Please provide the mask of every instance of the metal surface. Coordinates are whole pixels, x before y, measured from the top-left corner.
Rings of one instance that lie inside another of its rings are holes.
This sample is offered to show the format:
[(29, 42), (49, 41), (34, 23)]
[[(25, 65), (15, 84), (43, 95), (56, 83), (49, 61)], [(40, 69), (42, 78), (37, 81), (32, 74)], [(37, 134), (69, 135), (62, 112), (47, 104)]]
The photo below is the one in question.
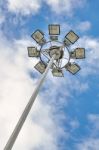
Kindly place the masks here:
[(44, 37), (44, 33), (38, 29), (38, 30), (35, 31), (31, 36), (38, 44)]
[(74, 44), (79, 38), (79, 37), (75, 32), (71, 30), (65, 37), (67, 39), (72, 43), (70, 44)]
[(62, 70), (61, 69), (53, 68), (52, 72), (53, 76), (59, 77), (63, 77), (64, 76)]
[(47, 64), (47, 61), (48, 63), (53, 54), (56, 54), (56, 60), (54, 60), (53, 65), (53, 66), (57, 66), (55, 67), (63, 69), (65, 66), (65, 65), (69, 63), (70, 59), (70, 55), (69, 48), (65, 46), (63, 42), (59, 41), (47, 41), (42, 47), (41, 45), (40, 52), (40, 59), (43, 63)]
[(47, 65), (40, 61), (40, 62), (37, 63), (37, 64), (33, 67), (41, 73), (41, 74), (45, 72)]
[(31, 97), (22, 114), (14, 130), (7, 143), (4, 149), (5, 150), (11, 150), (14, 144), (21, 129), (28, 115), (35, 100), (39, 91), (44, 80), (53, 62), (55, 57), (55, 54), (51, 59), (44, 73), (38, 83), (36, 88)]
[(68, 71), (74, 75), (75, 74), (80, 70), (80, 66), (78, 64), (74, 63), (68, 63), (70, 64), (66, 65), (66, 67), (65, 67)]
[(59, 35), (60, 33), (60, 25), (56, 24), (50, 24), (49, 27), (49, 35)]
[(28, 50), (28, 56), (31, 57), (39, 57), (40, 55), (40, 51), (38, 51), (36, 47), (29, 47), (27, 48)]

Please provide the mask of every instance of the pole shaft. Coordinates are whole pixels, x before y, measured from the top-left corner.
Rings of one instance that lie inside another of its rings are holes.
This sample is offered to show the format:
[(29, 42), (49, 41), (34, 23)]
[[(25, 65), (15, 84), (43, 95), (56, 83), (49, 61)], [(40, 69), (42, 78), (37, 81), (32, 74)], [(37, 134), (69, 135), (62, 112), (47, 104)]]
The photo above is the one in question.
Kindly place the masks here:
[(54, 60), (55, 56), (55, 54), (51, 59), (44, 73), (39, 81), (37, 86), (30, 99), (23, 112), (17, 124), (16, 125), (16, 126), (11, 135), (6, 145), (5, 146), (4, 150), (11, 150), (14, 144), (21, 129), (28, 115), (35, 100), (42, 84), (51, 66)]

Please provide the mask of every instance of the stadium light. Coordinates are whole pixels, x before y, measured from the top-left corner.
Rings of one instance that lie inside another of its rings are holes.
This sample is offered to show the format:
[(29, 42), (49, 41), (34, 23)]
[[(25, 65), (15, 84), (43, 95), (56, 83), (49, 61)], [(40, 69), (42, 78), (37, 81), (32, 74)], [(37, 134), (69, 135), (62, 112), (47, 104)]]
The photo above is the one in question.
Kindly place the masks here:
[(64, 76), (62, 70), (61, 69), (53, 68), (52, 72), (53, 76), (58, 77), (63, 77)]
[(60, 33), (60, 25), (55, 24), (51, 24), (50, 26), (49, 24), (49, 35), (59, 35)]
[(42, 63), (41, 61), (37, 63), (34, 67), (35, 69), (41, 73), (41, 74), (45, 72), (46, 66), (43, 62)]
[(73, 64), (69, 63), (65, 66), (66, 70), (68, 70), (70, 73), (75, 74), (80, 70), (80, 66), (78, 64), (74, 63)]
[(34, 40), (38, 43), (42, 42), (41, 41), (44, 37), (44, 33), (42, 31), (38, 30), (37, 30), (31, 35)]
[(66, 34), (64, 41), (64, 43), (68, 46), (75, 43), (79, 38), (79, 37), (75, 32), (71, 30), (68, 34)]
[(70, 52), (70, 54), (71, 58), (78, 59), (84, 59), (85, 57), (85, 49), (83, 48), (76, 48), (74, 51)]
[(71, 30), (65, 37), (64, 41), (60, 41), (58, 40), (58, 36), (60, 33), (60, 25), (56, 24), (51, 24), (48, 26), (49, 30), (50, 40), (46, 41), (44, 37), (44, 33), (40, 30), (39, 29), (35, 31), (32, 35), (32, 38), (39, 44), (39, 48), (34, 46), (32, 47), (28, 47), (28, 56), (31, 57), (36, 57), (40, 59), (40, 60), (34, 67), (37, 71), (41, 73), (42, 75), (41, 79), (39, 80), (35, 89), (31, 97), (24, 110), (9, 139), (8, 140), (7, 144), (5, 146), (4, 150), (11, 150), (14, 144), (27, 117), (38, 94), (39, 91), (45, 79), (47, 74), (50, 69), (52, 70), (52, 75), (55, 77), (62, 77), (64, 76), (63, 72), (64, 68), (72, 74), (75, 74), (81, 69), (79, 65), (75, 63), (71, 63), (71, 59), (80, 59), (85, 58), (85, 49), (83, 48), (77, 48), (73, 51), (72, 52), (70, 48), (70, 44), (71, 46), (79, 39), (78, 35)]
[(28, 56), (31, 57), (39, 57), (40, 55), (40, 51), (38, 51), (36, 47), (29, 47), (27, 48), (28, 50)]

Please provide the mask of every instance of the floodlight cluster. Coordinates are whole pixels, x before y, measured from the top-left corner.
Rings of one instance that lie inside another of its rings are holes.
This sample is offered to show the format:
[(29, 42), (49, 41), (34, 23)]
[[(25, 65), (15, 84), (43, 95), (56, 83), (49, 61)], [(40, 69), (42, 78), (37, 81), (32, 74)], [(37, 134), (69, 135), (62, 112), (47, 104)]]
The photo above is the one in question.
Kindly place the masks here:
[(63, 69), (67, 70), (69, 72), (74, 75), (75, 74), (81, 69), (79, 65), (72, 60), (77, 59), (84, 59), (85, 57), (85, 49), (80, 47), (76, 48), (75, 49), (71, 51), (71, 47), (79, 38), (79, 36), (73, 31), (72, 30), (67, 33), (63, 41), (59, 41), (58, 38), (58, 37), (60, 34), (60, 25), (56, 24), (51, 24), (48, 26), (49, 34), (49, 40), (46, 40), (44, 36), (44, 33), (40, 30), (39, 29), (34, 32), (31, 36), (39, 46), (40, 48), (38, 49), (37, 47), (33, 46), (27, 48), (28, 50), (28, 56), (31, 57), (39, 57), (40, 59), (40, 60), (34, 67), (35, 69), (41, 73), (41, 74), (45, 72), (47, 66), (51, 58), (55, 55), (55, 58), (53, 63), (51, 67), (53, 76), (58, 77), (62, 77), (64, 76), (63, 71)]

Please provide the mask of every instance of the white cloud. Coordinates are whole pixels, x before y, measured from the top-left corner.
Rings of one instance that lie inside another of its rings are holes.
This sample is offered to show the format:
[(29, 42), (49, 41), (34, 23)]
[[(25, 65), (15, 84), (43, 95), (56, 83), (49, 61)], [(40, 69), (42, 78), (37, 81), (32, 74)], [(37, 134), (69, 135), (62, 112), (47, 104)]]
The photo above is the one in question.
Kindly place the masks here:
[[(81, 47), (85, 48), (86, 56), (85, 60), (79, 61), (79, 65), (80, 63), (82, 67), (81, 74), (81, 75), (86, 76), (94, 74), (99, 74), (98, 70), (99, 68), (99, 64), (98, 66), (99, 62), (99, 50), (98, 52), (99, 46), (99, 39), (97, 38), (90, 37), (86, 36), (83, 37), (79, 39), (79, 40), (75, 45), (75, 47)], [(97, 62), (97, 66), (96, 64)]]
[(49, 0), (45, 2), (51, 7), (52, 11), (53, 11), (58, 14), (66, 12), (64, 13), (68, 13), (65, 15), (70, 15), (71, 16), (73, 12), (74, 9), (77, 8), (82, 7), (85, 1), (86, 0), (81, 1), (83, 0), (61, 0), (63, 1), (59, 0)]
[(61, 0), (63, 1), (59, 0), (41, 0), (43, 1), (39, 0), (23, 0), (25, 1), (21, 0), (7, 0), (8, 2), (8, 10), (12, 12), (21, 14), (22, 15), (28, 15), (38, 13), (38, 12), (43, 5), (46, 4), (51, 8), (51, 10), (57, 14), (60, 14), (66, 12), (64, 13), (68, 13), (65, 15), (69, 15), (71, 16), (75, 8), (83, 7), (83, 6), (85, 2), (85, 0)]
[(90, 114), (86, 117), (88, 117), (89, 124), (90, 125), (86, 127), (89, 128), (90, 132), (90, 135), (89, 136), (84, 138), (78, 145), (77, 143), (77, 150), (80, 150), (78, 149), (83, 150), (98, 150), (99, 148), (99, 135), (98, 137), (99, 133), (99, 114)]
[(79, 122), (76, 118), (75, 120), (70, 121), (70, 125), (73, 131), (74, 130), (76, 129), (79, 128)]
[[(4, 146), (21, 114), (25, 106), (35, 87), (38, 79), (33, 78), (32, 80), (29, 75), (28, 71), (32, 71), (34, 64), (39, 60), (33, 59), (31, 59), (27, 57), (27, 46), (33, 45), (31, 41), (27, 37), (17, 40), (10, 41), (3, 36), (2, 31), (0, 34), (1, 39), (0, 44), (0, 67), (1, 65), (0, 74), (0, 142), (1, 148), (2, 150)], [(60, 125), (61, 120), (66, 120), (66, 115), (64, 115), (64, 113), (59, 112), (59, 110), (62, 106), (67, 105), (68, 101), (67, 97), (71, 96), (70, 95), (71, 90), (75, 90), (78, 91), (79, 89), (83, 92), (86, 88), (86, 85), (85, 87), (81, 86), (81, 84), (82, 83), (78, 82), (78, 79), (74, 81), (74, 77), (73, 79), (74, 83), (78, 88), (71, 86), (72, 85), (72, 81), (69, 75), (68, 74), (65, 78), (66, 82), (64, 82), (64, 78), (60, 79), (60, 83), (56, 77), (54, 80), (50, 72), (47, 79), (46, 84), (46, 90), (44, 90), (44, 94), (41, 93), (38, 97), (30, 114), (19, 136), (13, 149), (18, 150), (16, 149), (20, 150), (24, 149), (25, 150), (40, 147), (44, 147), (41, 149), (45, 150), (49, 150), (51, 149), (58, 150), (57, 142), (58, 138), (58, 137), (62, 136), (68, 139), (69, 133), (64, 132), (64, 128)], [(72, 122), (71, 124), (72, 128), (76, 128), (78, 126), (77, 122)], [(49, 91), (49, 90), (51, 90), (51, 95)], [(60, 97), (58, 96), (61, 95)]]
[(83, 21), (85, 22), (80, 22), (77, 26), (77, 30), (79, 30), (83, 32), (89, 30), (91, 27), (91, 23), (88, 21)]
[[(0, 8), (0, 26), (5, 20), (5, 15), (4, 15), (2, 10)], [(1, 3), (2, 3), (2, 2), (1, 1)]]
[(99, 124), (99, 114), (89, 114), (88, 117), (89, 121), (94, 123), (95, 125), (98, 121)]
[(5, 16), (1, 14), (0, 15), (0, 24), (2, 24), (5, 20)]
[(78, 144), (77, 150), (98, 150), (99, 148), (99, 139), (95, 138), (91, 138), (87, 139), (83, 142), (80, 144)]
[(32, 14), (32, 15), (36, 14), (39, 10), (41, 6), (41, 0), (16, 0), (18, 1), (14, 0), (8, 0), (8, 5), (7, 3), (8, 7), (8, 10), (17, 14), (18, 13), (24, 16), (24, 15), (28, 15)]
[[(4, 145), (12, 131), (15, 125), (31, 94), (36, 85), (37, 80), (34, 78), (32, 81), (28, 73), (33, 67), (37, 60), (35, 59), (31, 59), (27, 58), (27, 51), (26, 47), (32, 44), (27, 37), (23, 38), (19, 40), (9, 41), (0, 33), (1, 36), (0, 47), (1, 54), (0, 59), (1, 68), (0, 79), (0, 119), (0, 144), (2, 149)], [(64, 78), (59, 81), (58, 83), (58, 79), (52, 79), (52, 75), (51, 77), (49, 73), (48, 78), (51, 81), (46, 81), (46, 89), (43, 96), (41, 93), (41, 97), (42, 98), (38, 97), (35, 103), (34, 107), (25, 124), (19, 136), (13, 149), (18, 150), (24, 149), (25, 150), (37, 147), (37, 145), (42, 146), (44, 150), (49, 150), (51, 149), (58, 150), (57, 143), (57, 139), (61, 134), (68, 138), (68, 133), (64, 132), (59, 123), (60, 122), (60, 118), (65, 119), (64, 115), (56, 114), (53, 115), (53, 103), (54, 105), (54, 111), (58, 112), (58, 108), (62, 105), (67, 105), (68, 101), (67, 97), (69, 97), (72, 90), (83, 92), (88, 89), (88, 84), (83, 83), (79, 82), (78, 78), (69, 76), (71, 75), (66, 74), (65, 78), (66, 82), (64, 82)], [(85, 37), (80, 41), (80, 45), (85, 45), (86, 49), (93, 51), (98, 59), (97, 52), (98, 54), (98, 40), (93, 38)], [(89, 69), (94, 61), (93, 54), (84, 64), (87, 62)], [(71, 121), (71, 128), (75, 128), (79, 127), (79, 122)], [(58, 94), (62, 96), (57, 98)], [(51, 93), (50, 95), (49, 89), (51, 89)], [(49, 98), (46, 101), (45, 97)], [(74, 85), (76, 86), (72, 86), (72, 82)], [(85, 69), (87, 67), (84, 65)]]
[[(1, 65), (0, 74), (0, 148), (3, 149), (5, 144), (18, 120), (26, 104), (34, 89), (38, 80), (34, 78), (33, 80), (32, 80), (28, 73), (29, 70), (32, 70), (33, 66), (36, 62), (38, 60), (34, 59), (29, 59), (27, 56), (27, 51), (26, 47), (30, 45), (31, 45), (31, 43), (26, 37), (25, 41), (24, 39), (11, 41), (11, 42), (6, 39), (0, 32), (0, 37), (2, 37), (0, 43), (0, 67)], [(53, 107), (44, 102), (41, 97), (38, 96), (38, 97), (35, 102), (34, 106), (24, 125), (22, 130), (13, 148), (15, 150), (20, 150), (25, 149), (23, 150), (38, 148), (38, 149), (42, 147), (43, 150), (48, 150), (52, 149), (56, 150), (58, 149), (57, 144), (58, 137), (61, 135), (65, 135), (66, 134), (61, 127), (57, 124), (53, 117), (54, 117), (52, 109), (53, 109)]]
[(91, 133), (94, 137), (95, 136), (99, 133), (99, 114), (89, 114), (88, 117), (88, 119), (91, 125), (92, 125), (91, 129), (92, 129)]

